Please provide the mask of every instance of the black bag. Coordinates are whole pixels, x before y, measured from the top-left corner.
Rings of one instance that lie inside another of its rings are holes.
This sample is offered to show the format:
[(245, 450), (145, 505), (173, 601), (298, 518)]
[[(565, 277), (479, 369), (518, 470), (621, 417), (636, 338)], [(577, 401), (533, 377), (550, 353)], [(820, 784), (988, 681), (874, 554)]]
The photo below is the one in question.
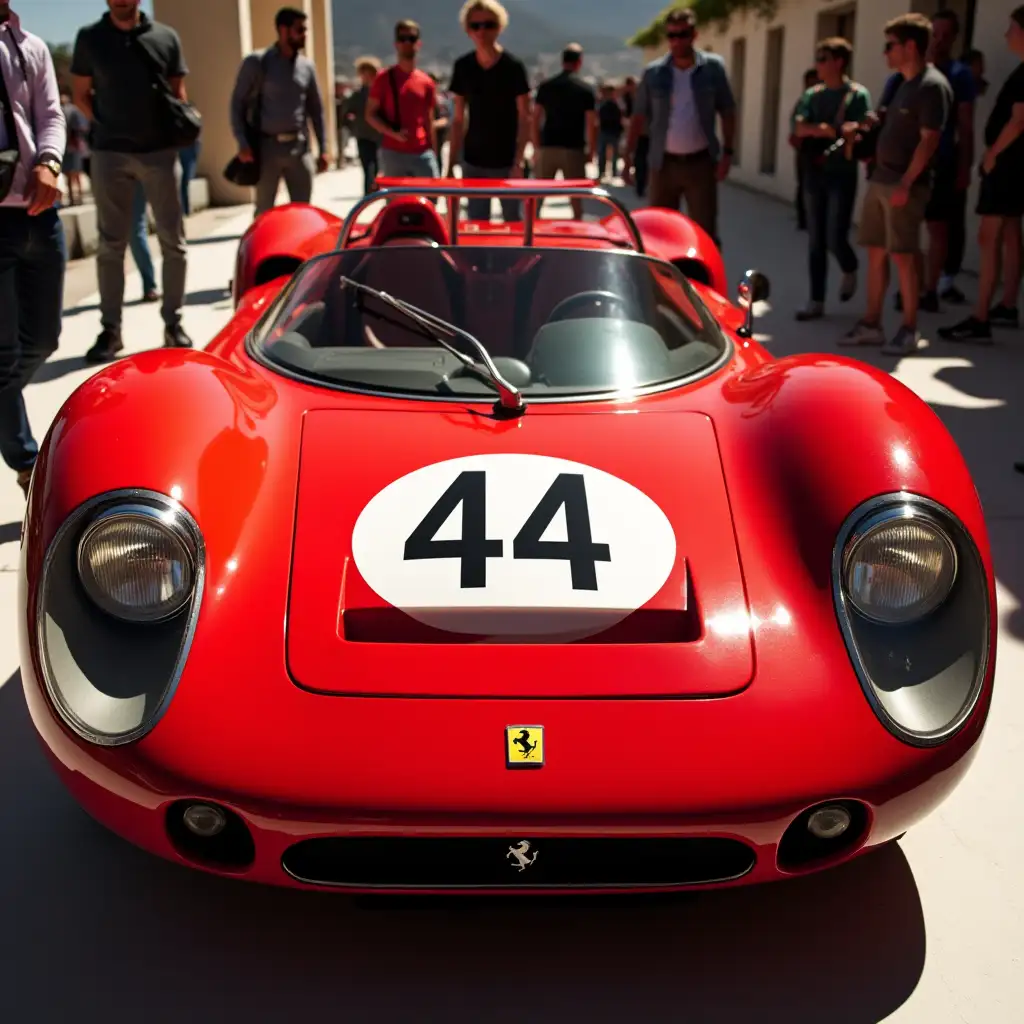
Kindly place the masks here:
[[(0, 73), (0, 113), (5, 129), (8, 147), (0, 152), (0, 202), (6, 199), (11, 191), (20, 158), (20, 150), (11, 102), (2, 73)], [(28, 82), (27, 66), (19, 45), (15, 39), (13, 33), (8, 25), (8, 31), (23, 75)], [(31, 86), (29, 92), (31, 96)]]
[[(801, 144), (799, 151), (802, 158), (810, 165), (819, 168), (824, 166), (828, 157), (833, 153), (842, 149), (845, 143), (841, 135), (838, 139), (832, 139), (812, 137), (805, 137), (799, 140)], [(844, 122), (846, 112), (848, 105), (854, 94), (856, 83), (851, 82), (833, 120), (833, 127), (838, 132)]]
[(165, 125), (170, 146), (176, 149), (188, 148), (196, 142), (202, 129), (202, 117), (196, 108), (190, 103), (180, 100), (172, 91), (163, 67), (154, 55), (146, 46), (141, 38), (137, 38), (136, 43), (150, 70), (155, 88), (160, 96), (160, 102), (164, 115)]
[(260, 177), (261, 108), (261, 97), (263, 84), (266, 76), (266, 63), (270, 50), (268, 49), (261, 58), (259, 64), (259, 72), (249, 98), (249, 107), (245, 133), (248, 146), (253, 155), (253, 160), (247, 163), (240, 160), (237, 155), (230, 160), (223, 172), (225, 179), (240, 187), (256, 187)]

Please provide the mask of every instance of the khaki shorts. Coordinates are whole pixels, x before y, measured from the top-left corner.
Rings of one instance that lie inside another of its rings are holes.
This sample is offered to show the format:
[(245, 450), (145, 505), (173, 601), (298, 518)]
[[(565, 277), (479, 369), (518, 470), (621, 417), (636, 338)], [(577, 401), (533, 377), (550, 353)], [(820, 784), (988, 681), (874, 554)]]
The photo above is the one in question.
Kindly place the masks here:
[(858, 235), (858, 245), (870, 248), (882, 248), (892, 254), (918, 254), (920, 250), (920, 232), (930, 195), (930, 187), (917, 185), (911, 189), (907, 203), (901, 207), (892, 207), (890, 199), (897, 185), (870, 182), (863, 202)]
[(541, 179), (554, 179), (560, 170), (566, 179), (581, 179), (586, 177), (586, 153), (582, 150), (560, 147), (540, 147), (536, 163), (535, 176)]

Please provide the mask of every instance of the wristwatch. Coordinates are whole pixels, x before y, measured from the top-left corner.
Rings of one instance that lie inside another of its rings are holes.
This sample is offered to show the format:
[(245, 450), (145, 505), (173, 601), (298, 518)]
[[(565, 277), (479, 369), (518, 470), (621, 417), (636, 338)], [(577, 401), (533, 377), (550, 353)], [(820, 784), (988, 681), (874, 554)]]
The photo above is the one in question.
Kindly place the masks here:
[(58, 178), (62, 171), (62, 166), (60, 161), (49, 155), (45, 154), (36, 161), (36, 166), (41, 166), (46, 168)]

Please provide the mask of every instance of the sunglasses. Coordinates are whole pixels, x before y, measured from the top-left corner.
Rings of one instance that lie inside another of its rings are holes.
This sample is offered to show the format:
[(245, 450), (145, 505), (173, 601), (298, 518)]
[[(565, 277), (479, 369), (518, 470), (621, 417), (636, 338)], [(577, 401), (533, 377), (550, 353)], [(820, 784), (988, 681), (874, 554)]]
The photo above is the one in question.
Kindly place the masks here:
[(689, 39), (693, 37), (693, 30), (689, 29), (682, 30), (676, 30), (667, 32), (666, 35), (669, 40), (678, 39)]
[(420, 37), (417, 35), (400, 35), (395, 38), (398, 43), (409, 44), (418, 42)]
[(820, 63), (825, 62), (830, 59), (831, 54), (825, 53), (817, 53), (814, 58), (816, 63)]
[(886, 41), (884, 45), (884, 52), (889, 53), (892, 49), (900, 44), (896, 41)]
[(486, 20), (484, 21), (475, 21), (469, 22), (469, 28), (473, 31), (496, 30), (500, 27), (496, 20)]

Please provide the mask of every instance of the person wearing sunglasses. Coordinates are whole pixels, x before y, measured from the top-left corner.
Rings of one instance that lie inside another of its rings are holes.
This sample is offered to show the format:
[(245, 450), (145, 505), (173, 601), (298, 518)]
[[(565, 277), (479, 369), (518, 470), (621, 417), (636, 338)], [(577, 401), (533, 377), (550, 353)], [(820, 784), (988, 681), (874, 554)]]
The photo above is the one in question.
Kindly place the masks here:
[(389, 177), (437, 178), (439, 173), (436, 155), (436, 134), (434, 114), (436, 99), (436, 85), (429, 75), (415, 66), (421, 43), (419, 24), (406, 19), (398, 22), (395, 28), (395, 48), (398, 62), (377, 75), (370, 89), (365, 116), (367, 124), (381, 134), (382, 140), (379, 156), (382, 175)]
[[(455, 166), (461, 165), (463, 179), (500, 179), (524, 176), (525, 149), (531, 133), (532, 121), (529, 81), (525, 64), (502, 47), (497, 40), (508, 23), (507, 10), (494, 0), (468, 0), (460, 12), (460, 22), (474, 45), (474, 51), (455, 60), (449, 88), (455, 99), (449, 151), (447, 176), (453, 176)], [(470, 199), (468, 213), (470, 220), (489, 220), (491, 201), (487, 197)], [(518, 200), (503, 199), (501, 203), (504, 220), (510, 222), (520, 220)], [(465, 123), (467, 111), (469, 115), (468, 132)]]
[[(650, 138), (648, 159), (651, 205), (678, 210), (685, 197), (688, 215), (717, 241), (717, 184), (727, 176), (732, 160), (736, 121), (736, 105), (721, 56), (695, 48), (697, 18), (690, 8), (673, 9), (665, 21), (670, 53), (646, 68), (638, 90), (634, 116), (630, 122), (623, 179), (631, 185), (638, 142), (646, 127)], [(721, 121), (721, 144), (716, 133), (716, 119)]]

